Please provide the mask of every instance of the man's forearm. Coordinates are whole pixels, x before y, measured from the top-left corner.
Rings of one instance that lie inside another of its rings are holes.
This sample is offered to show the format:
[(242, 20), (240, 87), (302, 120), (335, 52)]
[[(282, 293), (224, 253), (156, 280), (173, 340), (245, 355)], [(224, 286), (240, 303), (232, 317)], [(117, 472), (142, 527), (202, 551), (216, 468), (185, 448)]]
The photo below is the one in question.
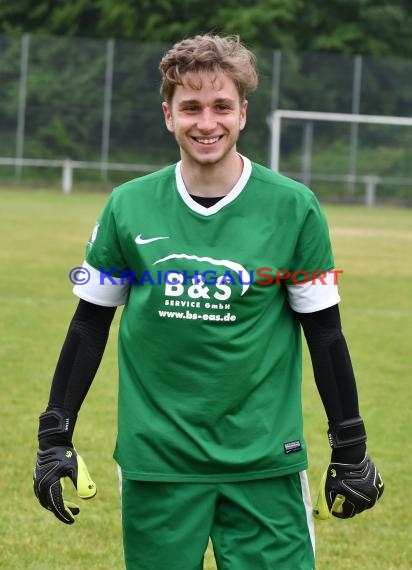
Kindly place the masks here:
[(117, 307), (103, 307), (81, 300), (80, 301), (70, 324), (65, 341), (63, 345), (52, 382), (49, 401), (49, 407), (63, 408), (77, 414), (93, 380), (102, 358), (106, 345), (112, 320)]
[[(355, 437), (352, 445), (346, 445), (339, 449), (332, 449), (335, 460), (349, 460), (354, 461), (354, 457), (361, 459), (366, 449), (362, 436), (363, 424), (359, 416), (359, 409), (357, 387), (354, 373), (346, 341), (341, 329), (341, 324), (338, 306), (336, 305), (325, 310), (307, 314), (298, 314), (307, 342), (311, 357), (315, 380), (320, 395), (328, 418), (330, 430), (341, 430), (342, 422), (359, 418), (358, 428), (354, 427)], [(359, 432), (359, 438), (356, 430)]]

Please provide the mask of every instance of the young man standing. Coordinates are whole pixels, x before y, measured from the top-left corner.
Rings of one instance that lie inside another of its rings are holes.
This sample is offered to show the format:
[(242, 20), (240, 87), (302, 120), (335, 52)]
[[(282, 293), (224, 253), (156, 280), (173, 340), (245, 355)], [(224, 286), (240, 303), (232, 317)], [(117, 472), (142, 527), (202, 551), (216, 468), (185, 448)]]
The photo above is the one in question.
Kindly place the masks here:
[(166, 53), (161, 62), (163, 109), (167, 129), (175, 135), (182, 161), (152, 174), (126, 183), (113, 191), (90, 239), (84, 267), (91, 279), (73, 290), (80, 299), (56, 368), (47, 409), (40, 417), (39, 447), (33, 485), (41, 504), (70, 525), (79, 509), (64, 502), (59, 477), (71, 476), (81, 497), (91, 497), (97, 492), (82, 459), (73, 448), (72, 437), (77, 414), (102, 358), (111, 322), (117, 306), (124, 305), (119, 334), (119, 368), (118, 437), (114, 456), (122, 472), (122, 519), (126, 567), (130, 570), (200, 570), (210, 536), (219, 570), (311, 570), (315, 568), (312, 512), (306, 475), (307, 455), (303, 436), (301, 402), (301, 326), (310, 349), (316, 383), (327, 414), (332, 458), (323, 480), (314, 516), (347, 518), (373, 506), (383, 491), (382, 479), (366, 452), (366, 432), (359, 413), (356, 383), (340, 322), (336, 276), (326, 220), (312, 192), (302, 185), (252, 162), (237, 152), (236, 143), (247, 119), (247, 94), (257, 87), (254, 56), (235, 38), (206, 35), (183, 40)]

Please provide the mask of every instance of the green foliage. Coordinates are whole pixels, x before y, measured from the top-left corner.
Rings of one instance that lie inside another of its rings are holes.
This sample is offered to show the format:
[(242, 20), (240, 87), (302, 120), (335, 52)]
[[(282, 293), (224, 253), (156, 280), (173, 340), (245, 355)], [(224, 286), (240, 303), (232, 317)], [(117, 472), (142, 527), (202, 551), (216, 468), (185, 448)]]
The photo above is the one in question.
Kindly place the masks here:
[(330, 2), (319, 0), (306, 3), (303, 17), (303, 21), (306, 26), (302, 26), (303, 38), (313, 51), (331, 51), (343, 53), (360, 53), (378, 56), (396, 54), (400, 56), (411, 55), (410, 42), (408, 38), (410, 34), (408, 30), (412, 16), (411, 4), (398, 0), (389, 3), (385, 0), (334, 0)]
[(0, 93), (0, 123), (1, 127), (0, 146), (0, 155), (13, 155), (15, 151), (15, 142), (14, 138), (16, 126), (16, 122), (18, 101), (18, 93), (20, 70), (20, 38), (11, 36), (0, 36), (0, 53), (3, 57), (0, 56), (0, 82), (1, 86)]
[(309, 3), (302, 0), (256, 0), (252, 3), (248, 0), (210, 0), (206, 2), (199, 0), (75, 0), (22, 0), (11, 2), (0, 0), (0, 32), (13, 33), (31, 32), (35, 33), (103, 38), (112, 37), (118, 39), (151, 42), (174, 42), (186, 36), (213, 30), (231, 34), (240, 34), (244, 41), (256, 47), (303, 51), (330, 51), (353, 54), (412, 56), (412, 45), (410, 41), (410, 31), (412, 23), (412, 4), (403, 0), (394, 0), (389, 3), (385, 0), (313, 0)]
[(101, 127), (101, 120), (105, 65), (105, 52), (98, 43), (92, 40), (77, 40), (75, 44), (70, 38), (60, 37), (51, 41), (47, 38), (36, 38), (31, 42), (27, 91), (26, 115), (29, 119), (27, 123), (27, 139), (26, 156), (33, 156), (32, 144), (43, 149), (36, 157), (55, 157), (55, 149), (59, 148), (60, 156), (80, 159), (82, 146), (87, 143), (90, 149), (95, 148), (96, 155), (90, 157), (91, 160), (99, 158)]

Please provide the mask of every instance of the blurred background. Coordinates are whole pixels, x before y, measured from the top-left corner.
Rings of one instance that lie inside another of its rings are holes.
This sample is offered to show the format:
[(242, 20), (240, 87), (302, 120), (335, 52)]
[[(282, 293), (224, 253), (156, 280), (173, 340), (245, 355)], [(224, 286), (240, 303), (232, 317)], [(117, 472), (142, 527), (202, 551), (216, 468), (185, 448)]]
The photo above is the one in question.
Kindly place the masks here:
[(314, 184), (320, 198), (336, 201), (412, 205), (412, 44), (410, 37), (412, 6), (409, 2), (335, 0), (331, 2), (292, 0), (258, 0), (252, 3), (240, 0), (226, 2), (190, 0), (121, 1), (109, 0), (51, 2), (47, 0), (10, 3), (0, 0), (0, 184), (60, 185), (67, 193), (74, 189), (109, 189), (118, 182), (154, 170), (178, 158), (173, 137), (165, 130), (160, 104), (158, 63), (163, 53), (175, 42), (190, 34), (209, 32), (239, 34), (243, 42), (257, 53), (261, 86), (250, 98), (248, 127), (241, 136), (239, 151), (270, 167), (274, 161), (272, 139), (273, 113), (277, 109), (403, 118), (405, 124), (385, 124), (329, 121), (294, 117), (282, 120), (276, 169), (309, 185)]

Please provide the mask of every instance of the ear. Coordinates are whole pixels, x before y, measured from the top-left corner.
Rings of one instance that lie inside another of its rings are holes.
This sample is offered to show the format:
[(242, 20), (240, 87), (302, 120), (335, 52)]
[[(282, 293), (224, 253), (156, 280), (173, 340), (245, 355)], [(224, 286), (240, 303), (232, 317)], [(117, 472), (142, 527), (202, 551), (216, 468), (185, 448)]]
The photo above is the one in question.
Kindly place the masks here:
[(247, 112), (248, 105), (248, 101), (246, 99), (241, 102), (240, 121), (240, 130), (243, 130), (246, 124)]
[(164, 114), (165, 122), (167, 128), (170, 132), (174, 132), (174, 127), (171, 109), (171, 108), (169, 104), (170, 103), (164, 102), (162, 104), (162, 109)]

